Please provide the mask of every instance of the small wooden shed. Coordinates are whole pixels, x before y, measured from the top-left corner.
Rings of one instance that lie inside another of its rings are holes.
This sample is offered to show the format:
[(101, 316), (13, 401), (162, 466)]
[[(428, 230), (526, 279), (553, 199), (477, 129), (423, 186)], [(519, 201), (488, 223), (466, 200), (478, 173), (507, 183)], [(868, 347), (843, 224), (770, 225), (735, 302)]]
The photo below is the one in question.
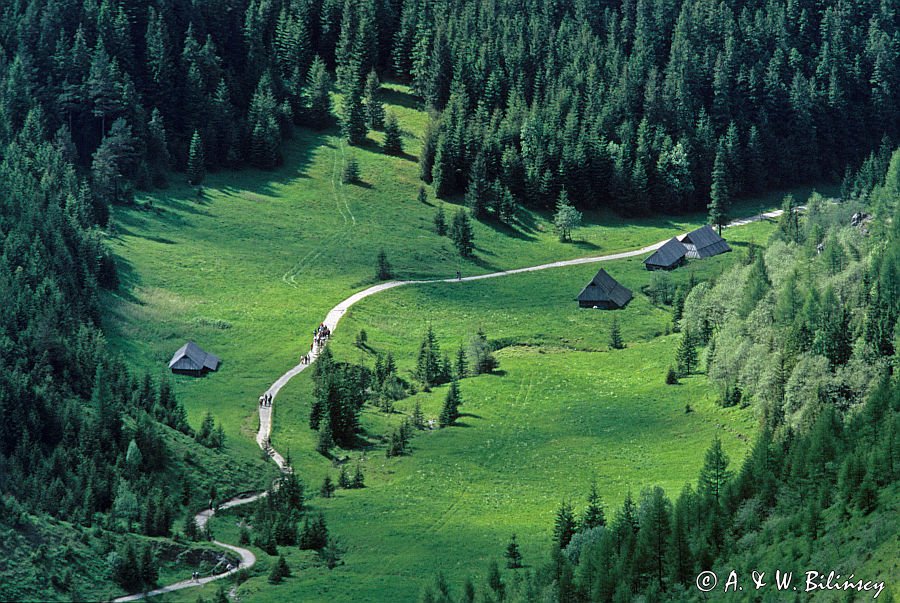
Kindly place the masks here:
[(205, 351), (192, 341), (190, 341), (177, 350), (170, 361), (168, 366), (173, 373), (182, 374), (198, 377), (210, 371), (216, 371), (220, 363), (220, 359), (216, 356)]
[(647, 270), (671, 270), (682, 265), (685, 261), (687, 250), (684, 244), (673, 237), (647, 258), (643, 262)]
[(583, 307), (609, 309), (623, 308), (633, 297), (632, 292), (620, 284), (604, 270), (600, 269), (593, 279), (584, 288), (578, 296), (579, 305)]

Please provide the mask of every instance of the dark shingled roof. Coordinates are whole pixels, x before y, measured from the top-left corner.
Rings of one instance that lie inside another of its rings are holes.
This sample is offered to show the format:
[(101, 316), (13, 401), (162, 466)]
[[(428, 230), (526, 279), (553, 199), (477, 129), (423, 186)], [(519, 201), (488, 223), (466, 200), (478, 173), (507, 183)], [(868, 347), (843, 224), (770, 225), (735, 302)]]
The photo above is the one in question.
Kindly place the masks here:
[[(689, 233), (682, 238), (681, 242), (686, 245), (691, 245), (695, 248), (696, 257), (702, 258), (714, 256), (731, 250), (726, 241), (717, 234), (710, 225), (706, 225)], [(694, 257), (694, 252), (688, 247), (688, 257)]]
[(604, 270), (600, 269), (599, 271), (591, 281), (581, 292), (578, 297), (579, 302), (597, 303), (600, 302), (613, 302), (617, 307), (622, 307), (628, 303), (632, 297), (631, 291), (621, 285)]
[(669, 267), (676, 264), (686, 255), (687, 251), (684, 245), (676, 238), (672, 238), (657, 250), (650, 256), (644, 260), (644, 264), (665, 267)]
[(169, 368), (174, 370), (189, 371), (216, 370), (221, 360), (216, 356), (206, 352), (193, 342), (191, 340), (175, 352), (169, 364)]

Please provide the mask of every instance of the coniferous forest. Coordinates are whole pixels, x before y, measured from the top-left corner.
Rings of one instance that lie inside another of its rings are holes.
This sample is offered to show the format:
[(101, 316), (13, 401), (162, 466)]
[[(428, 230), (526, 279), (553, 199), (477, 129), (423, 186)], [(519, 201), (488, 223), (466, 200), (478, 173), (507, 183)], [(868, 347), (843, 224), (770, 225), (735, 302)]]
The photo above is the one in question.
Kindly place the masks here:
[[(634, 493), (617, 512), (561, 506), (545, 558), (512, 577), (498, 572), (476, 588), (437, 579), (424, 600), (528, 601), (684, 600), (700, 569), (833, 560), (814, 545), (829, 530), (896, 513), (900, 455), (900, 387), (894, 372), (900, 340), (900, 152), (900, 66), (900, 7), (888, 0), (11, 0), (0, 6), (0, 536), (29, 548), (29, 535), (61, 521), (112, 562), (114, 582), (131, 591), (156, 584), (154, 557), (137, 537), (203, 536), (178, 519), (217, 497), (214, 474), (229, 445), (212, 415), (193, 427), (168, 378), (139, 371), (106, 342), (104, 298), (120, 290), (123, 267), (109, 247), (116, 208), (133, 207), (139, 195), (187, 182), (201, 190), (210, 173), (278, 167), (297, 128), (336, 132), (351, 146), (371, 147), (370, 131), (387, 133), (386, 154), (402, 158), (404, 139), (395, 115), (385, 112), (378, 95), (381, 81), (399, 82), (427, 115), (417, 167), (419, 182), (440, 199), (467, 205), (453, 220), (468, 229), (457, 249), (468, 259), (475, 248), (467, 215), (484, 223), (511, 222), (518, 208), (543, 212), (568, 204), (581, 211), (605, 210), (627, 218), (707, 212), (715, 224), (726, 224), (732, 204), (746, 197), (801, 184), (840, 183), (843, 207), (872, 213), (875, 244), (861, 243), (847, 226), (849, 211), (810, 204), (801, 220), (790, 198), (773, 241), (747, 264), (678, 293), (683, 347), (700, 355), (681, 369), (685, 375), (701, 364), (726, 406), (755, 405), (761, 424), (747, 461), (730, 464), (718, 443), (711, 447), (697, 484), (675, 496), (657, 487)], [(324, 449), (355, 443), (369, 370), (332, 359), (330, 351), (317, 366), (312, 427), (330, 426)], [(271, 497), (265, 546), (295, 541), (303, 495), (296, 501)], [(41, 554), (27, 561), (53, 577), (55, 591), (79, 601), (79, 579)], [(458, 380), (436, 354), (418, 370), (423, 389), (451, 383), (456, 401)], [(264, 487), (265, 471), (246, 458), (227, 477), (231, 491)], [(391, 370), (374, 376), (382, 406), (390, 408), (402, 388), (390, 355)], [(34, 599), (37, 587), (0, 586), (0, 599)], [(281, 512), (292, 517), (287, 537), (273, 535)], [(458, 399), (441, 419), (442, 427), (459, 418)], [(391, 267), (381, 251), (378, 278), (391, 278)], [(407, 435), (399, 435), (394, 456), (406, 454)], [(465, 376), (463, 349), (455, 376)]]

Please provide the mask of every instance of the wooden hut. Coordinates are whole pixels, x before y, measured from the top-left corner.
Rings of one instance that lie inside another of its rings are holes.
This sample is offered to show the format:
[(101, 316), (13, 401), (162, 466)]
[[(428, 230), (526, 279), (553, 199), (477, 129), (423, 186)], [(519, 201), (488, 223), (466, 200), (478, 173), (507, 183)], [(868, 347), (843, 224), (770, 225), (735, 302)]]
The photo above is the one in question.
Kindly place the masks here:
[(220, 359), (216, 356), (205, 351), (193, 342), (190, 341), (177, 350), (170, 361), (168, 366), (173, 373), (182, 374), (198, 377), (210, 371), (216, 371), (220, 363)]
[(578, 296), (579, 305), (583, 307), (609, 309), (623, 308), (633, 297), (632, 292), (621, 285), (604, 270), (600, 269), (593, 279), (584, 288)]
[(681, 242), (687, 250), (686, 257), (695, 259), (711, 257), (723, 253), (732, 251), (730, 247), (724, 239), (708, 224), (687, 234), (682, 237)]
[(687, 252), (685, 245), (676, 238), (673, 237), (647, 258), (643, 262), (647, 270), (671, 270), (684, 264)]

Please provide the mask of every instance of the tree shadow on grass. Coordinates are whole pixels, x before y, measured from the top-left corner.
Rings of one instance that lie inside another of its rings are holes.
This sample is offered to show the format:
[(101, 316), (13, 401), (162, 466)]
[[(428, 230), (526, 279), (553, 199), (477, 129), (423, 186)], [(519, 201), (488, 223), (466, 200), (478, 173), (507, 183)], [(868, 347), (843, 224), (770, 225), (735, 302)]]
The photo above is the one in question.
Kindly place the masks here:
[(382, 88), (380, 94), (382, 101), (386, 104), (395, 105), (410, 109), (420, 110), (423, 102), (413, 95), (409, 93), (389, 88)]
[(537, 238), (528, 232), (533, 232), (533, 229), (529, 231), (525, 229), (516, 228), (515, 226), (501, 222), (497, 220), (490, 219), (480, 221), (481, 224), (490, 228), (496, 232), (504, 235), (508, 237), (522, 240), (532, 242), (537, 240)]

